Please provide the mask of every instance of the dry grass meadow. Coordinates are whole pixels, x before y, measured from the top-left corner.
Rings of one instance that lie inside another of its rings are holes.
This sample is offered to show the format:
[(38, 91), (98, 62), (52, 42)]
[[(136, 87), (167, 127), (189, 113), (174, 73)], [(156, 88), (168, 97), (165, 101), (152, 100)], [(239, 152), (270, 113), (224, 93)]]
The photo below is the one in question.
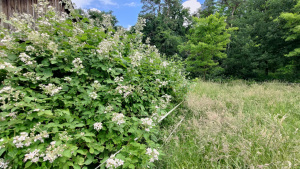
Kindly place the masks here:
[[(218, 83), (198, 81), (192, 84), (187, 97), (184, 108), (178, 113), (173, 115), (174, 124), (167, 126), (164, 130), (165, 137), (161, 139), (165, 142), (162, 148), (165, 154), (157, 165), (158, 168), (179, 168), (183, 169), (202, 168), (241, 168), (245, 169), (276, 168), (300, 168), (300, 134), (298, 129), (300, 126), (300, 85), (289, 85), (276, 82), (257, 84), (249, 84), (243, 81), (235, 81), (228, 83)], [(166, 138), (176, 127), (178, 122), (183, 117), (185, 118), (181, 124), (168, 140)]]

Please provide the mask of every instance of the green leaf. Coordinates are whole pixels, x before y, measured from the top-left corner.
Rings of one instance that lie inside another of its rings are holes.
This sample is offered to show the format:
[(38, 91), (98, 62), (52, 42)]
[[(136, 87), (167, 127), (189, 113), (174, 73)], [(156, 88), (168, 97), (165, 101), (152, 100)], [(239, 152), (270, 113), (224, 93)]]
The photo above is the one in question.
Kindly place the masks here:
[(46, 111), (42, 111), (38, 113), (38, 116), (53, 116), (53, 114), (51, 110), (44, 110)]
[(67, 150), (69, 149), (65, 150), (63, 153), (63, 157), (64, 156), (68, 158), (71, 158), (72, 155), (71, 150)]
[(25, 165), (25, 168), (27, 168), (31, 166), (32, 162), (28, 161)]
[(84, 155), (86, 155), (88, 152), (88, 150), (84, 149), (85, 150), (79, 149), (81, 150), (77, 150), (77, 153)]
[(94, 159), (94, 157), (92, 155), (88, 154), (87, 157), (88, 157), (86, 161), (83, 163), (86, 165), (88, 165), (92, 163)]
[(1, 148), (3, 149), (0, 149), (0, 156), (4, 153), (6, 149), (5, 148)]

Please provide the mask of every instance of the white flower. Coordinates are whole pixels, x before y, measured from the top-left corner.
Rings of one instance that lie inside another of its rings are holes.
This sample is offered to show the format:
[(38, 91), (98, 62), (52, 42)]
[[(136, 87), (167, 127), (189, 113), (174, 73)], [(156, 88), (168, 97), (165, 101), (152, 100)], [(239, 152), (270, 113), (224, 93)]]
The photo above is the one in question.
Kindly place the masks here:
[(72, 79), (69, 77), (65, 77), (64, 80), (68, 82), (71, 82)]
[(159, 160), (158, 159), (159, 152), (155, 149), (147, 148), (146, 150), (146, 154), (150, 156), (150, 162), (154, 162), (155, 160)]
[(166, 67), (170, 64), (166, 61), (164, 61), (163, 63), (162, 61), (162, 66), (165, 67)]
[[(85, 67), (82, 65), (82, 62), (80, 58), (75, 58), (72, 62), (75, 68), (76, 69), (80, 68), (78, 69), (82, 68), (81, 69)], [(74, 71), (74, 69), (71, 70)]]
[(4, 64), (0, 63), (0, 69), (12, 68), (16, 68), (10, 63), (6, 62), (2, 63)]
[(88, 95), (93, 99), (96, 99), (98, 96), (96, 92), (92, 92)]
[(98, 123), (94, 123), (94, 129), (98, 131), (102, 129), (102, 127), (103, 127), (101, 122), (96, 122)]
[(142, 120), (141, 118), (142, 124), (146, 126), (145, 130), (149, 132), (153, 125), (153, 120), (149, 118), (143, 118)]
[(118, 125), (120, 125), (124, 123), (125, 123), (124, 117), (126, 117), (121, 113), (113, 113), (113, 116), (112, 121), (117, 122)]
[(36, 49), (32, 46), (26, 46), (26, 51), (34, 51)]
[(32, 58), (25, 53), (21, 53), (19, 56), (20, 60), (26, 64), (27, 65), (31, 65), (36, 61), (32, 62), (30, 59)]
[(5, 93), (3, 92), (7, 93), (10, 93), (14, 90), (10, 87), (12, 86), (7, 86), (3, 87), (0, 91), (0, 93)]
[(119, 159), (111, 159), (114, 157), (110, 157), (106, 162), (106, 167), (110, 169), (115, 168), (116, 168), (123, 165), (124, 163), (124, 161)]
[(166, 94), (162, 96), (162, 97), (166, 99), (166, 102), (170, 102), (171, 100), (171, 98), (172, 96)]
[(56, 141), (53, 141), (49, 144), (53, 146), (56, 144)]
[(9, 162), (7, 162), (2, 158), (0, 158), (0, 168), (4, 169), (8, 168), (8, 166)]
[(131, 63), (133, 66), (134, 67), (141, 65), (140, 64), (141, 59), (142, 61), (143, 55), (141, 53), (138, 52), (134, 53), (135, 54), (129, 56), (130, 60), (131, 58)]
[(95, 80), (91, 86), (96, 89), (98, 89), (102, 86), (101, 85), (98, 80)]
[(34, 151), (27, 154), (25, 154), (24, 162), (26, 162), (28, 160), (32, 160), (32, 162), (38, 162), (39, 158), (39, 152), (40, 150), (39, 149), (35, 149)]
[(104, 113), (111, 112), (113, 109), (113, 107), (111, 106), (107, 106), (105, 109)]
[(56, 158), (57, 160), (57, 158), (62, 156), (62, 152), (63, 152), (65, 147), (67, 146), (65, 145), (55, 146), (55, 141), (53, 141), (47, 148), (45, 152), (45, 154), (43, 154), (43, 160), (45, 161), (49, 161), (51, 164)]
[(58, 87), (51, 83), (50, 83), (47, 85), (40, 84), (39, 86), (43, 89), (45, 93), (50, 95), (51, 96), (55, 95), (55, 94), (59, 93), (59, 92), (62, 88), (63, 87)]
[(125, 79), (122, 77), (117, 77), (113, 80), (117, 83), (121, 82)]

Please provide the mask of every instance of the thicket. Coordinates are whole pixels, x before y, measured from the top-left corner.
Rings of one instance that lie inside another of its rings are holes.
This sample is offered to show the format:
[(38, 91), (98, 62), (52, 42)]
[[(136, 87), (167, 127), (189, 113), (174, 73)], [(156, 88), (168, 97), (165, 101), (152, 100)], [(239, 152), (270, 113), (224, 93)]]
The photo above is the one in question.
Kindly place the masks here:
[[(144, 19), (140, 19), (135, 28), (135, 33), (130, 34), (123, 29), (113, 30), (110, 15), (104, 15), (101, 26), (95, 27), (95, 21), (87, 18), (82, 18), (71, 10), (70, 16), (63, 13), (60, 17), (53, 7), (49, 6), (47, 1), (39, 0), (35, 8), (37, 19), (27, 14), (16, 14), (7, 21), (5, 16), (1, 17), (2, 21), (9, 24), (14, 28), (10, 31), (1, 27), (1, 47), (0, 70), (2, 75), (0, 93), (0, 168), (94, 168), (102, 164), (101, 168), (116, 168), (121, 166), (125, 168), (144, 168), (153, 165), (153, 161), (158, 159), (159, 153), (156, 135), (158, 131), (157, 120), (166, 113), (167, 109), (172, 103), (182, 99), (186, 90), (186, 80), (180, 63), (164, 60), (155, 47), (142, 43)], [(111, 156), (122, 148), (124, 149), (115, 156)]]
[[(193, 51), (187, 52), (178, 52), (181, 45), (191, 40), (185, 37), (199, 22), (191, 22), (191, 15), (200, 19), (208, 19), (211, 15), (215, 16), (219, 15), (228, 18), (223, 21), (227, 28), (237, 27), (239, 29), (231, 33), (230, 41), (222, 53), (227, 56), (226, 58), (212, 57), (209, 61), (211, 65), (219, 65), (207, 71), (200, 71), (196, 66), (192, 69), (188, 66), (187, 67), (191, 73), (191, 77), (207, 77), (207, 79), (237, 79), (257, 80), (262, 81), (275, 79), (279, 80), (299, 82), (300, 77), (299, 46), (299, 35), (297, 29), (299, 25), (299, 5), (295, 6), (299, 0), (274, 0), (270, 1), (262, 0), (206, 0), (198, 12), (191, 14), (185, 13), (185, 9), (178, 5), (179, 0), (168, 0), (164, 1), (154, 0), (143, 0), (143, 10), (139, 15), (147, 20), (147, 28), (142, 31), (151, 37), (151, 44), (155, 44), (161, 52), (166, 54), (171, 58), (176, 54), (187, 61), (189, 66), (189, 57), (194, 57)], [(211, 28), (207, 27), (201, 38), (206, 36), (210, 38), (204, 43), (210, 43), (213, 39), (217, 39), (219, 34), (213, 34)], [(199, 53), (194, 61), (199, 62), (198, 65), (207, 65), (208, 61), (201, 58), (209, 58), (211, 54)], [(226, 29), (222, 32), (226, 35)]]

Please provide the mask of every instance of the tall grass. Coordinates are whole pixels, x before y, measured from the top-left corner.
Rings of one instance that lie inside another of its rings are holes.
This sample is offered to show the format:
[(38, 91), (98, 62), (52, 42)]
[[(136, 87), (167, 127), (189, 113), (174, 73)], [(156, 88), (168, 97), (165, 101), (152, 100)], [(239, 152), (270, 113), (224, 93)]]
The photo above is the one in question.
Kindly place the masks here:
[[(190, 112), (186, 114), (185, 120), (172, 136), (170, 140), (162, 148), (165, 154), (162, 159), (157, 165), (158, 168), (251, 168), (300, 168), (300, 134), (298, 130), (300, 126), (300, 85), (288, 85), (277, 83), (247, 84), (242, 81), (237, 81), (223, 84), (217, 83), (199, 81), (192, 86), (189, 92), (185, 103)], [(170, 133), (176, 125), (165, 128), (164, 133)]]

